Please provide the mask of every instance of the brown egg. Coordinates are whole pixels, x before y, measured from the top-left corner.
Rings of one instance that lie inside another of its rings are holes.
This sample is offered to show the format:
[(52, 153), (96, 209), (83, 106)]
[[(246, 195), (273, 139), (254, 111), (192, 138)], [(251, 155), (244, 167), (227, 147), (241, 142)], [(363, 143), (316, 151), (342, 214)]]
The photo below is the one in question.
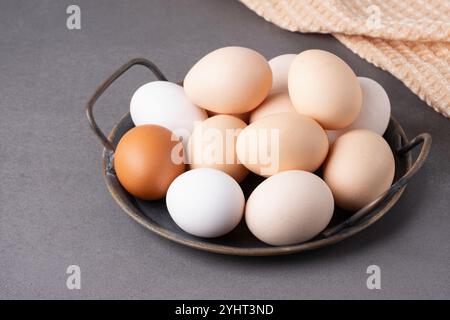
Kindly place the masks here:
[(243, 165), (238, 162), (235, 149), (237, 137), (242, 129), (248, 125), (245, 122), (235, 117), (228, 115), (218, 115), (207, 119), (196, 126), (189, 140), (188, 149), (188, 157), (191, 168), (211, 168), (220, 170), (228, 174), (238, 182), (242, 181), (249, 172)]
[(395, 164), (394, 157), (390, 148), (386, 141), (380, 135), (368, 130), (354, 130), (340, 136), (332, 145), (327, 159), (324, 165), (324, 169), (323, 173), (324, 179), (332, 191), (336, 204), (340, 207), (350, 211), (354, 211), (359, 209), (373, 201), (390, 187), (394, 178), (395, 168)]
[(252, 123), (260, 119), (269, 115), (286, 112), (297, 112), (293, 105), (287, 92), (283, 92), (281, 93), (275, 93), (270, 95), (264, 100), (262, 104), (252, 111), (250, 115), (249, 123)]
[(358, 117), (362, 103), (362, 91), (356, 75), (348, 65), (341, 59), (335, 55), (329, 52), (321, 50), (306, 50), (299, 54), (293, 61), (289, 69), (288, 82), (289, 94), (293, 104), (299, 113), (306, 115), (315, 119), (325, 129), (329, 129), (334, 130), (343, 128), (351, 124)]
[(187, 95), (194, 104), (204, 109), (222, 114), (241, 114), (249, 111), (257, 107), (267, 97), (272, 85), (272, 71), (267, 61), (262, 55), (251, 49), (240, 47), (226, 47), (215, 50), (204, 57), (193, 66), (184, 79), (184, 88)]
[(156, 200), (164, 197), (171, 182), (179, 175), (184, 172), (185, 168), (183, 160), (183, 147), (181, 143), (168, 129), (157, 125), (142, 125), (133, 128), (123, 135), (117, 146), (114, 157), (114, 165), (117, 176), (121, 184), (128, 192), (137, 197), (146, 200)]
[(254, 122), (248, 126), (239, 134), (236, 145), (236, 150), (238, 158), (248, 169), (257, 174), (267, 177), (282, 171), (291, 170), (302, 170), (312, 172), (319, 168), (322, 163), (325, 159), (328, 151), (328, 140), (325, 132), (316, 121), (308, 117), (292, 112), (281, 113), (268, 116)]

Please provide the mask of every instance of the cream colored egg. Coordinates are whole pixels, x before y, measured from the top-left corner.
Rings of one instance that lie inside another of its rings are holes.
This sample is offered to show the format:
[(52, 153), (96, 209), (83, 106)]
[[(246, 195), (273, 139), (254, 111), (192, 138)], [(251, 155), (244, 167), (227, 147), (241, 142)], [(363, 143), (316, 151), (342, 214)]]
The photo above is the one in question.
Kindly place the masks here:
[(273, 76), (273, 81), (272, 88), (270, 94), (282, 92), (288, 92), (288, 77), (289, 69), (293, 60), (296, 56), (296, 54), (284, 54), (273, 58), (269, 60), (269, 64), (271, 68)]
[(357, 117), (360, 111), (362, 103), (362, 95), (361, 88), (356, 76), (350, 67), (341, 59), (335, 55), (329, 52), (321, 50), (308, 50), (299, 54), (293, 61), (289, 71), (288, 82), (289, 93), (293, 104), (299, 113), (309, 116), (316, 120), (325, 129), (329, 129), (334, 130), (343, 128), (351, 124)]
[[(250, 112), (245, 112), (247, 113), (237, 114), (228, 114), (231, 116), (238, 118), (247, 123), (249, 122)], [(211, 117), (219, 115), (221, 115), (221, 113), (219, 113), (211, 111), (207, 111), (208, 116)]]
[(311, 173), (298, 170), (293, 170), (279, 173), (263, 181), (252, 193), (247, 202), (245, 210), (245, 220), (249, 229), (257, 238), (266, 243), (277, 246), (300, 243), (311, 239), (325, 229), (332, 217), (334, 209), (333, 197), (329, 188), (322, 179)]
[(325, 159), (328, 151), (328, 140), (324, 131), (317, 122), (308, 117), (290, 112), (292, 113), (281, 113), (268, 116), (254, 122), (241, 131), (237, 139), (236, 150), (239, 161), (245, 165), (248, 169), (257, 174), (267, 177), (282, 171), (297, 169), (313, 172), (320, 166)]
[(390, 188), (395, 172), (395, 162), (393, 154), (388, 144), (380, 135), (368, 130), (354, 130), (340, 136), (331, 147), (328, 157), (324, 165), (323, 176), (325, 181), (332, 191), (336, 204), (342, 208), (351, 211), (357, 210), (368, 204)]
[(207, 110), (223, 114), (239, 114), (247, 112), (255, 108), (267, 97), (272, 85), (272, 73), (269, 65), (265, 58), (254, 50), (242, 47), (226, 47), (215, 50), (204, 57), (193, 66), (184, 79), (184, 86), (186, 94), (194, 104)]
[(277, 93), (269, 95), (264, 101), (261, 105), (251, 112), (249, 120), (249, 123), (252, 123), (260, 119), (269, 115), (286, 112), (296, 112), (296, 111), (292, 104), (288, 92), (283, 92), (281, 93)]
[(218, 115), (207, 119), (202, 122), (195, 127), (194, 131), (189, 140), (188, 149), (188, 157), (191, 168), (211, 168), (220, 170), (228, 174), (238, 182), (242, 181), (249, 172), (237, 159), (235, 148), (237, 137), (242, 129), (248, 125), (245, 122), (235, 117), (228, 115)]

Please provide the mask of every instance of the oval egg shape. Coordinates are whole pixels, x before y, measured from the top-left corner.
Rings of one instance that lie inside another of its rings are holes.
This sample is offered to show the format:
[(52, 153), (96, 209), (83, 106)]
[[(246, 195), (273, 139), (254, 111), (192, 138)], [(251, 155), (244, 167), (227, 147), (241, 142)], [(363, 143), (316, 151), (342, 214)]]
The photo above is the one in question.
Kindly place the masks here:
[(237, 139), (236, 150), (239, 161), (254, 173), (267, 177), (282, 171), (291, 170), (303, 170), (312, 172), (318, 169), (326, 157), (328, 150), (328, 140), (325, 132), (316, 121), (308, 117), (291, 112), (271, 115), (254, 122), (241, 131)]
[(314, 174), (298, 170), (292, 170), (279, 173), (263, 181), (252, 193), (247, 201), (245, 212), (245, 220), (249, 229), (257, 238), (266, 243), (276, 246), (297, 244), (311, 239), (325, 229), (332, 217), (334, 209), (334, 205), (332, 193), (324, 181)]
[(309, 116), (316, 120), (323, 128), (332, 130), (344, 128), (352, 123), (357, 117), (360, 111), (362, 100), (362, 95), (361, 88), (356, 76), (350, 67), (341, 59), (335, 55), (326, 51), (313, 49), (305, 51), (299, 54), (293, 61), (289, 71), (288, 82), (289, 94), (293, 104), (299, 113)]
[(380, 135), (368, 130), (353, 130), (342, 135), (332, 145), (327, 159), (324, 165), (323, 174), (324, 179), (332, 191), (336, 204), (343, 209), (350, 211), (355, 211), (370, 203), (383, 193), (388, 190), (393, 181), (395, 172), (395, 162), (393, 154), (388, 144)]
[(187, 74), (184, 80), (184, 88), (187, 95), (194, 104), (200, 107), (213, 112), (224, 114), (241, 114), (249, 111), (257, 107), (266, 97), (272, 86), (272, 73), (269, 64), (263, 56), (254, 50), (242, 47), (225, 47), (216, 50), (208, 54), (195, 64)]
[(185, 170), (185, 165), (183, 161), (183, 146), (176, 136), (171, 133), (168, 129), (157, 125), (142, 125), (131, 129), (122, 136), (116, 148), (114, 156), (114, 168), (119, 181), (126, 190), (133, 195), (141, 199), (148, 200), (154, 200), (163, 198), (173, 180)]
[(209, 168), (200, 168), (188, 171), (176, 178), (170, 186), (166, 198), (166, 203), (170, 215), (177, 225), (186, 232), (195, 236), (208, 238), (221, 236), (226, 234), (236, 227), (242, 218), (245, 204), (245, 200), (243, 192), (238, 183), (228, 175), (221, 171)]

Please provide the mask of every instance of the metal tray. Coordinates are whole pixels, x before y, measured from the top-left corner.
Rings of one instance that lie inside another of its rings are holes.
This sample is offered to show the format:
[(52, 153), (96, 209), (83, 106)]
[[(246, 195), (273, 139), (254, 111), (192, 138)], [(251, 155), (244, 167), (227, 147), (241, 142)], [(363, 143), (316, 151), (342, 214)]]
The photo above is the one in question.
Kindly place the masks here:
[[(120, 184), (115, 173), (113, 164), (114, 148), (124, 133), (134, 126), (128, 113), (117, 123), (107, 137), (102, 132), (97, 125), (93, 115), (93, 107), (98, 99), (114, 81), (133, 66), (138, 65), (145, 66), (155, 75), (158, 80), (167, 80), (160, 70), (149, 60), (138, 58), (130, 61), (122, 66), (116, 71), (99, 86), (89, 101), (86, 107), (86, 112), (91, 128), (104, 146), (103, 155), (103, 173), (107, 187), (112, 196), (122, 209), (134, 220), (149, 230), (165, 238), (190, 247), (206, 251), (223, 254), (253, 256), (263, 256), (289, 254), (315, 249), (333, 244), (348, 238), (365, 229), (385, 215), (398, 200), (404, 191), (406, 185), (422, 166), (428, 155), (431, 145), (431, 136), (426, 133), (420, 134), (411, 140), (407, 139), (406, 135), (399, 123), (392, 116), (384, 137), (389, 144), (394, 154), (396, 170), (393, 184), (389, 190), (374, 201), (355, 213), (346, 212), (336, 208), (332, 220), (329, 225), (321, 234), (310, 240), (300, 244), (275, 247), (262, 243), (251, 234), (243, 222), (232, 232), (220, 238), (208, 239), (200, 238), (187, 234), (176, 225), (169, 216), (164, 199), (157, 201), (142, 201), (129, 194)], [(247, 198), (251, 192), (263, 179), (256, 175), (250, 174), (241, 184)], [(417, 158), (413, 164), (411, 150), (420, 145), (421, 149)]]

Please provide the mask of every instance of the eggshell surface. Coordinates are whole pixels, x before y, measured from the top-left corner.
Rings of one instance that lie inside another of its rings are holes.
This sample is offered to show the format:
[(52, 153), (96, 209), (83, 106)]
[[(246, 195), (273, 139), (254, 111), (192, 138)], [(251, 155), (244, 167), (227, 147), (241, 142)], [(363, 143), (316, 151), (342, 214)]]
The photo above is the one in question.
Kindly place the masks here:
[(395, 162), (394, 157), (390, 148), (386, 141), (379, 135), (369, 130), (354, 130), (346, 133), (339, 137), (331, 147), (328, 157), (324, 165), (323, 174), (324, 179), (332, 191), (336, 204), (342, 208), (351, 211), (357, 210), (368, 204), (389, 189), (394, 178), (395, 170)]
[(293, 61), (297, 54), (284, 54), (273, 58), (269, 60), (269, 64), (271, 68), (273, 77), (273, 82), (270, 94), (282, 92), (288, 92), (288, 77), (289, 69)]
[(258, 106), (267, 97), (272, 85), (272, 73), (269, 64), (263, 56), (251, 49), (240, 47), (226, 47), (216, 50), (208, 54), (195, 64), (189, 71), (184, 80), (184, 88), (187, 95), (194, 104), (207, 110), (223, 114), (239, 114), (247, 112)]
[(350, 67), (341, 59), (335, 55), (326, 51), (313, 49), (305, 51), (299, 54), (293, 61), (289, 71), (288, 82), (289, 94), (293, 104), (299, 113), (309, 116), (316, 120), (325, 129), (329, 129), (333, 130), (343, 128), (351, 124), (357, 117), (360, 111), (362, 103), (362, 91), (356, 76)]
[(136, 91), (132, 97), (130, 105), (130, 111), (131, 117), (135, 125), (138, 126), (145, 124), (154, 124), (162, 126), (173, 132), (186, 143), (197, 121), (202, 121), (208, 117), (206, 111), (196, 106), (189, 100), (181, 86), (167, 81), (153, 81), (142, 86)]
[(169, 130), (163, 127), (155, 125), (142, 125), (131, 129), (123, 135), (118, 144), (114, 156), (114, 168), (121, 184), (128, 192), (137, 197), (146, 200), (156, 200), (164, 197), (169, 186), (173, 180), (185, 170), (185, 165), (183, 162), (183, 148), (177, 137), (173, 135)]
[(269, 95), (264, 101), (264, 102), (251, 112), (250, 116), (249, 123), (252, 123), (256, 121), (269, 115), (286, 112), (296, 112), (296, 110), (292, 104), (289, 96), (287, 92), (283, 92), (281, 93), (277, 93)]
[(227, 115), (218, 115), (207, 119), (196, 126), (193, 133), (190, 138), (188, 146), (188, 153), (189, 163), (191, 168), (212, 168), (220, 170), (228, 174), (238, 182), (242, 181), (248, 175), (248, 169), (238, 162), (235, 148), (237, 137), (241, 130), (246, 127), (246, 123), (235, 117)]
[(297, 169), (312, 172), (319, 168), (322, 163), (325, 159), (328, 151), (328, 140), (325, 132), (316, 121), (308, 117), (293, 112), (291, 113), (281, 113), (268, 116), (254, 122), (241, 131), (237, 139), (236, 150), (238, 158), (247, 168), (257, 174), (267, 177), (282, 171)]
[(229, 232), (236, 227), (242, 218), (245, 204), (244, 195), (240, 186), (233, 178), (221, 171), (215, 169), (205, 168), (201, 168), (188, 171), (176, 178), (170, 186), (166, 198), (166, 203), (170, 215), (177, 225), (186, 232), (195, 236), (208, 238), (221, 236)]
[(279, 173), (270, 177), (261, 183), (252, 193), (247, 201), (245, 212), (245, 221), (251, 232), (260, 240), (273, 246), (291, 245), (309, 240), (325, 229), (332, 217), (334, 209), (333, 197), (329, 188), (322, 179), (311, 173), (298, 170), (292, 170)]
[[(250, 115), (250, 112), (245, 112), (247, 113), (235, 114), (226, 114), (240, 119), (246, 123), (248, 123)], [(211, 117), (219, 115), (221, 115), (224, 113), (220, 113), (209, 111), (207, 111), (208, 116)]]
[(391, 111), (391, 107), (389, 98), (383, 87), (377, 81), (364, 77), (357, 77), (362, 90), (363, 100), (361, 110), (356, 120), (343, 129), (337, 130), (328, 130), (327, 133), (330, 143), (334, 142), (336, 138), (349, 131), (357, 129), (365, 129), (370, 130), (382, 136), (388, 127)]

